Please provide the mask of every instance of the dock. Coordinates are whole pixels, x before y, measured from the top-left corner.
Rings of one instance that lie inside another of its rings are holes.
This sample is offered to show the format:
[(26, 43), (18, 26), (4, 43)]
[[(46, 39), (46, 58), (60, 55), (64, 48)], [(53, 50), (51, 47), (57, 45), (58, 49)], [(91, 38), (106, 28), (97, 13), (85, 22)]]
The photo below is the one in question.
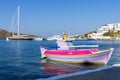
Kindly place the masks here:
[(107, 66), (106, 66), (99, 68), (96, 69), (83, 71), (69, 74), (55, 76), (53, 77), (47, 78), (41, 79), (43, 78), (39, 79), (36, 80), (120, 80), (120, 64), (113, 64), (115, 65)]

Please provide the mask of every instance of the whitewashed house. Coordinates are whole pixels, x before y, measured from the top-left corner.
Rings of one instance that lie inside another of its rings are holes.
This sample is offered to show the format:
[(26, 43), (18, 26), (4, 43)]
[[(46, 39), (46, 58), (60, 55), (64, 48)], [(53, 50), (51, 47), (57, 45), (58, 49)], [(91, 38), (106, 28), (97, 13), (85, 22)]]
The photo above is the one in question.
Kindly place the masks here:
[(106, 24), (101, 27), (97, 29), (97, 33), (94, 33), (88, 34), (88, 39), (110, 39), (110, 37), (108, 36), (103, 36), (103, 34), (109, 31), (114, 31), (115, 32), (120, 31), (120, 23), (117, 23), (113, 24)]

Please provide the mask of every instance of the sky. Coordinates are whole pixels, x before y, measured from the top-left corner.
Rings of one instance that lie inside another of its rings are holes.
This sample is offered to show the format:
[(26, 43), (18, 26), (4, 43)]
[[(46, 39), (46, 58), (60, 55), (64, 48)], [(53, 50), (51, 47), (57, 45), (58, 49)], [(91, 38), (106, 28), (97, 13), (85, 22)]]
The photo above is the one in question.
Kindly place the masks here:
[(62, 35), (63, 32), (65, 32), (69, 35), (71, 34), (82, 35), (93, 30), (95, 30), (105, 24), (116, 23), (120, 23), (120, 0), (0, 0), (0, 28), (8, 31), (12, 31), (11, 26), (12, 22), (12, 18), (15, 14), (17, 9), (17, 6), (20, 5), (20, 32), (22, 33), (31, 34), (39, 36), (46, 37), (56, 35)]

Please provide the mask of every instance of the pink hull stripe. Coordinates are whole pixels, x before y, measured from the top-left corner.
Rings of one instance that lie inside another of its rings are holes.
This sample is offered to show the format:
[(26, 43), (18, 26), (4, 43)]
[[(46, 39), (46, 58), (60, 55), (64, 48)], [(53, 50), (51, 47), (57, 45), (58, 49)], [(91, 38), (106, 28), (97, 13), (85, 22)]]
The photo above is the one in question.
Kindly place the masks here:
[(89, 55), (94, 53), (92, 52), (97, 52), (98, 51), (97, 47), (96, 49), (89, 49), (83, 50), (85, 49), (81, 50), (47, 50), (46, 49), (45, 54), (52, 55)]

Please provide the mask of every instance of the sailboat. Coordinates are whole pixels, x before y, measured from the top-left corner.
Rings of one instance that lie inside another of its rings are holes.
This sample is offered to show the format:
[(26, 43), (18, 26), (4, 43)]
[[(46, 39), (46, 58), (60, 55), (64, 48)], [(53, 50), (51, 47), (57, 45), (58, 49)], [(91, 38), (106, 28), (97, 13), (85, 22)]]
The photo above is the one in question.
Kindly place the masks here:
[(18, 32), (17, 30), (17, 35), (13, 35), (9, 37), (6, 38), (7, 42), (9, 40), (33, 40), (33, 38), (28, 36), (29, 35), (20, 35), (20, 19), (19, 21), (20, 17), (20, 6), (18, 6), (18, 10), (17, 13), (18, 11), (17, 20), (17, 26)]

